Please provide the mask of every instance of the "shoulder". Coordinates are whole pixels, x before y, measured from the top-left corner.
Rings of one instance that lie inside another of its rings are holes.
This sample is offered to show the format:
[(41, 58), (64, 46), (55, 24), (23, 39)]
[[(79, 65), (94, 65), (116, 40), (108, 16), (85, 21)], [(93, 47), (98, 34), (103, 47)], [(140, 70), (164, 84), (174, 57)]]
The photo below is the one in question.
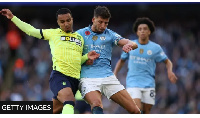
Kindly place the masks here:
[(150, 47), (154, 50), (159, 52), (159, 51), (163, 50), (161, 46), (158, 44), (154, 42), (150, 41), (149, 46)]
[(89, 28), (87, 27), (83, 28), (82, 28), (76, 31), (77, 32), (81, 32), (89, 30)]
[(149, 44), (154, 46), (155, 47), (161, 48), (159, 47), (162, 47), (158, 44), (152, 41), (149, 41)]
[(106, 35), (110, 35), (117, 38), (122, 39), (123, 37), (114, 31), (110, 29), (106, 29), (105, 32)]
[(116, 32), (110, 29), (106, 29), (105, 31), (106, 33), (117, 34)]
[(43, 29), (41, 30), (48, 31), (61, 31), (61, 29), (59, 28), (54, 29), (56, 28), (51, 28), (49, 29)]
[(52, 29), (42, 29), (42, 32), (44, 32), (52, 34), (58, 33), (63, 31), (59, 28), (55, 28), (57, 29), (50, 28)]
[(50, 29), (43, 29), (41, 30), (42, 34), (46, 37), (52, 36), (56, 34), (60, 34), (62, 32), (61, 29), (57, 28), (58, 29), (52, 29), (54, 28)]
[(83, 37), (77, 32), (74, 32), (73, 34), (79, 37)]
[(133, 39), (129, 40), (137, 43), (138, 43), (138, 39)]

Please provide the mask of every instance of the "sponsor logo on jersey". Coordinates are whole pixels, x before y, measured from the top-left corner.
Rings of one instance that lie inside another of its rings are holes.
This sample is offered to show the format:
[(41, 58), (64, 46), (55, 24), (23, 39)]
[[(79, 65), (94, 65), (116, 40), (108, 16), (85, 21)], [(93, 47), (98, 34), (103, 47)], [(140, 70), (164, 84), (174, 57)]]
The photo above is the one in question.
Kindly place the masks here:
[[(74, 37), (70, 37), (70, 36), (61, 36), (61, 39), (60, 40), (62, 40), (62, 41), (70, 41), (70, 42), (75, 42), (76, 43), (76, 45), (82, 46), (82, 43), (81, 40), (79, 40), (79, 38), (81, 38), (81, 37), (77, 37), (77, 38)], [(78, 38), (78, 39), (77, 39)]]
[(140, 54), (143, 54), (144, 50), (145, 49), (140, 49), (139, 53), (140, 51)]
[(148, 55), (152, 55), (152, 51), (150, 50), (148, 50), (147, 53)]

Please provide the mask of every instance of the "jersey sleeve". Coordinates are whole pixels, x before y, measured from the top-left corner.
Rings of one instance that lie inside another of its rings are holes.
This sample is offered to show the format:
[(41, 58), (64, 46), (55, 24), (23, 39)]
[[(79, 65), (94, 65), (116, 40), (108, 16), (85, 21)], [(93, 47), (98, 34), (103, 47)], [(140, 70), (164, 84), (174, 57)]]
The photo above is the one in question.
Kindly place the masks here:
[(124, 50), (121, 55), (121, 59), (123, 60), (127, 60), (129, 57), (129, 53), (125, 53)]
[(112, 40), (113, 38), (112, 42), (113, 40), (113, 44), (118, 45), (119, 40), (124, 39), (122, 36), (117, 33), (113, 31), (111, 31), (112, 35)]
[(161, 62), (169, 58), (167, 56), (161, 47), (159, 45), (158, 47), (158, 51), (155, 57), (156, 62)]
[(49, 40), (50, 40), (55, 31), (54, 29), (44, 29), (40, 30), (40, 31), (42, 38), (40, 39)]
[(39, 39), (43, 38), (42, 37), (40, 31), (40, 29), (37, 29), (32, 26), (29, 24), (22, 21), (18, 18), (15, 16), (10, 20), (16, 25), (16, 26), (28, 35), (31, 36), (35, 37)]
[(88, 53), (84, 55), (81, 57), (81, 65), (87, 61), (88, 59)]

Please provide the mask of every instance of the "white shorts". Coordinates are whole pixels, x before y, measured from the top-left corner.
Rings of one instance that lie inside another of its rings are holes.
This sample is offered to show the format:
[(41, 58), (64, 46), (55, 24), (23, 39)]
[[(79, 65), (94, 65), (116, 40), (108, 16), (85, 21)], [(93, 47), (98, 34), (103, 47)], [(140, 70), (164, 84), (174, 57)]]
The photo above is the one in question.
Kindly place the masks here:
[(156, 93), (155, 92), (155, 88), (127, 88), (128, 93), (130, 94), (133, 99), (138, 98), (142, 100), (140, 101), (147, 104), (151, 104), (154, 105), (155, 103), (155, 97)]
[(88, 93), (92, 91), (99, 91), (109, 99), (110, 99), (111, 96), (120, 91), (125, 89), (123, 85), (121, 85), (119, 81), (115, 76), (116, 75), (114, 75), (104, 78), (81, 78), (80, 81), (79, 88), (81, 92), (83, 99), (84, 97), (87, 93)]

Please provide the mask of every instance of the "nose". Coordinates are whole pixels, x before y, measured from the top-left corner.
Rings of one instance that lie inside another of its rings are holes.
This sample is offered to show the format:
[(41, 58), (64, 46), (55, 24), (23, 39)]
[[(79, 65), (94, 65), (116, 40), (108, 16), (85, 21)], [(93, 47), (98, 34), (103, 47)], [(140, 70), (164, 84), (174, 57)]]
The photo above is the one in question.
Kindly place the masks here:
[(67, 26), (68, 24), (69, 23), (65, 22), (64, 25)]
[(101, 26), (101, 28), (105, 29), (107, 27), (106, 23), (102, 23)]

